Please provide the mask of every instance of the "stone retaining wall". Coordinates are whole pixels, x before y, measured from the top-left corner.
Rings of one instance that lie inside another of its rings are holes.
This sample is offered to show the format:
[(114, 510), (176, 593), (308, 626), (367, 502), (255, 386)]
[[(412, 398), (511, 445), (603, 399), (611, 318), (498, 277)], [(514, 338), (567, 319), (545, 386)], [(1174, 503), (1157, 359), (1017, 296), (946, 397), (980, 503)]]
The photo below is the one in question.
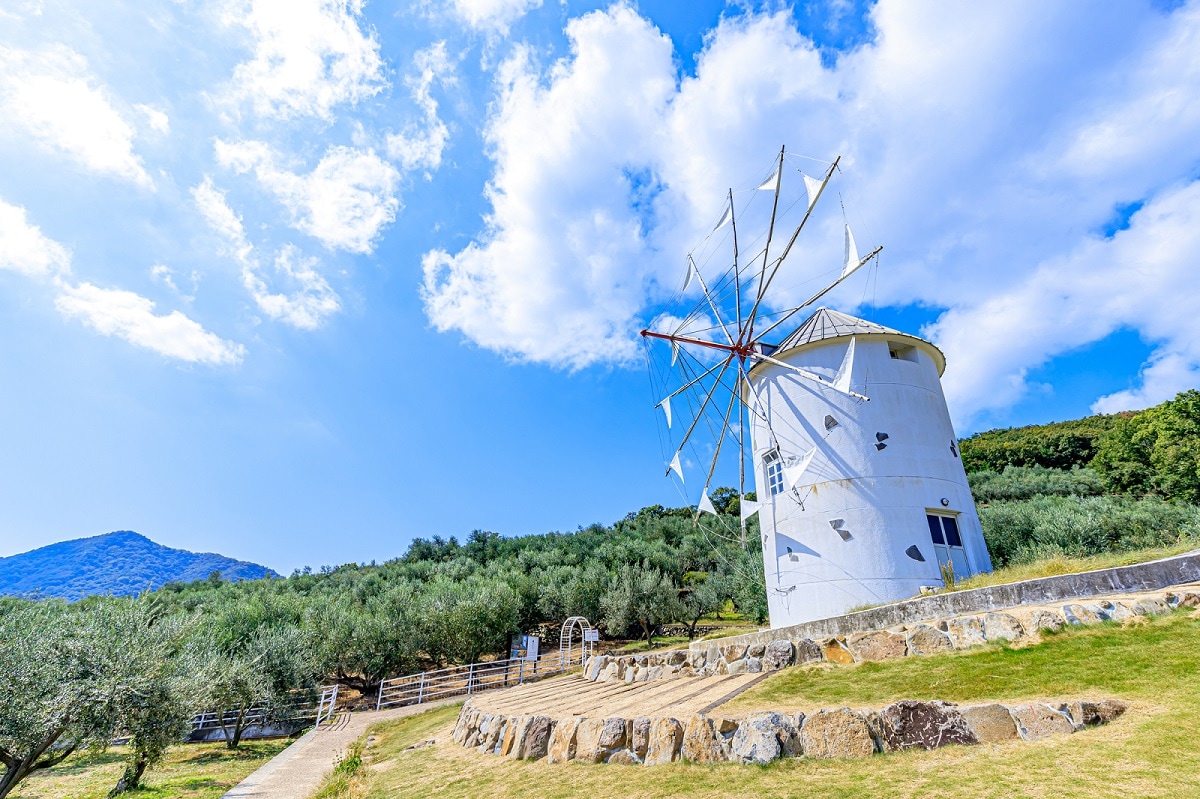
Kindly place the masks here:
[(584, 664), (583, 678), (592, 681), (623, 681), (627, 683), (696, 676), (726, 675), (772, 671), (796, 664), (821, 661), (843, 664), (937, 653), (1002, 640), (1016, 642), (1034, 637), (1043, 629), (1056, 630), (1068, 624), (1082, 624), (1160, 614), (1176, 607), (1200, 607), (1200, 584), (1166, 592), (1151, 592), (1124, 597), (1052, 606), (1033, 606), (898, 626), (893, 628), (814, 638), (789, 638), (795, 627), (769, 631), (753, 636), (741, 636), (691, 644), (690, 650), (673, 650), (637, 655), (596, 655)]
[[(970, 590), (931, 595), (831, 618), (722, 639), (718, 645), (742, 644), (748, 646), (778, 640), (818, 639), (970, 614), (975, 614), (1037, 604), (1049, 604), (1113, 594), (1153, 591), (1200, 581), (1200, 550), (1151, 562), (1081, 573), (1048, 577)], [(693, 650), (707, 648), (705, 641), (691, 644)]]
[(589, 719), (576, 716), (556, 720), (544, 715), (497, 716), (473, 708), (469, 700), (463, 707), (453, 733), (454, 742), (483, 753), (530, 760), (545, 758), (554, 764), (570, 761), (655, 765), (681, 760), (702, 763), (730, 761), (763, 764), (782, 757), (838, 758), (863, 756), (912, 748), (930, 749), (949, 744), (972, 745), (1018, 740), (1035, 740), (1108, 722), (1124, 713), (1126, 704), (1114, 700), (1034, 703), (1010, 706), (993, 703), (961, 707), (950, 703), (903, 700), (877, 710), (823, 709), (810, 714), (762, 712), (731, 718), (695, 715), (685, 721), (669, 717), (650, 717)]

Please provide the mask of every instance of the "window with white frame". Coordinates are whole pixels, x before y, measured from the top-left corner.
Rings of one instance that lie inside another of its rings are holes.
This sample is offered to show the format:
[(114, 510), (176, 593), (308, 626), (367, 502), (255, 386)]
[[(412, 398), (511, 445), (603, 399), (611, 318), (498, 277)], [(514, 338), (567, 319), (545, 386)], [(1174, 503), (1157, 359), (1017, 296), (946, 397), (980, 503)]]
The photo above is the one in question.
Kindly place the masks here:
[(771, 450), (764, 455), (763, 458), (769, 494), (773, 496), (783, 493), (784, 489), (783, 462), (777, 450)]

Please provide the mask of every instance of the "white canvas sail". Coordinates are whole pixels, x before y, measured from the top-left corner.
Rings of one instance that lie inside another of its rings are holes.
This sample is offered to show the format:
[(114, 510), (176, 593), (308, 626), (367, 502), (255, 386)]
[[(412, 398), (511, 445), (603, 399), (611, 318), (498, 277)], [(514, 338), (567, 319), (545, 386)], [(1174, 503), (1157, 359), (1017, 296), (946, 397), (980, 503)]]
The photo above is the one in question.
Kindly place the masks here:
[(794, 489), (801, 479), (814, 458), (816, 453), (816, 447), (806, 453), (798, 462), (784, 467), (784, 475), (785, 481), (789, 488)]
[(852, 337), (836, 376), (833, 384), (836, 389), (842, 392), (849, 392), (851, 385), (851, 381), (856, 350), (856, 338)]
[(665, 416), (668, 428), (670, 429), (672, 425), (672, 414), (671, 409), (670, 398), (668, 395), (660, 404)]
[(670, 471), (674, 471), (678, 476), (681, 482), (685, 482), (679, 457), (679, 453), (677, 451), (674, 455), (670, 464)]
[(747, 499), (743, 496), (740, 501), (741, 519), (747, 520), (756, 513), (758, 512), (760, 503), (756, 501), (752, 501)]
[(723, 214), (720, 220), (713, 229), (714, 232), (730, 222), (732, 207), (727, 205)]
[(845, 260), (841, 275), (843, 279), (860, 266), (860, 259), (854, 237), (848, 224), (845, 224)]
[(777, 168), (772, 173), (769, 178), (757, 187), (758, 190), (765, 190), (774, 191), (776, 188), (779, 173)]
[(808, 198), (808, 207), (811, 211), (816, 202), (822, 186), (822, 181), (803, 174), (803, 178), (805, 185)]
[(703, 490), (701, 498), (697, 509), (701, 512), (706, 512), (717, 516), (717, 512), (706, 490)]

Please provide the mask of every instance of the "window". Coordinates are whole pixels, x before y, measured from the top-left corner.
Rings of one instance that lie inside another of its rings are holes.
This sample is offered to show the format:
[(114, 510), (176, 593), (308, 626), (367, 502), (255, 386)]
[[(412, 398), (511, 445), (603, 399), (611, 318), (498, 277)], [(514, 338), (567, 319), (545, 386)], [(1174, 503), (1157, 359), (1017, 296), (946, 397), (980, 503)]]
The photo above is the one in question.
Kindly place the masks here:
[(971, 573), (957, 522), (956, 516), (930, 513), (926, 517), (935, 553), (940, 567), (949, 563), (953, 564), (953, 570), (956, 578), (966, 577)]
[(772, 450), (765, 454), (763, 458), (765, 469), (769, 494), (773, 496), (783, 493), (784, 489), (783, 464), (780, 456), (777, 450)]
[(914, 363), (919, 362), (916, 347), (893, 342), (889, 342), (889, 352), (892, 359), (909, 361)]

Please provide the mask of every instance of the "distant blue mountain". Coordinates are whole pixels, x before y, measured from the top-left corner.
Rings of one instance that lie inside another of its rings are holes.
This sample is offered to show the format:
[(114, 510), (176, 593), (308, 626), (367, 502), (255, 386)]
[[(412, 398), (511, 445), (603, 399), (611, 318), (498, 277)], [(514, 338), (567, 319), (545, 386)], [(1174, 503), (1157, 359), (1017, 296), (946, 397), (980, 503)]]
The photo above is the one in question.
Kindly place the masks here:
[(186, 582), (208, 578), (212, 572), (219, 571), (224, 580), (251, 580), (278, 576), (275, 572), (263, 566), (209, 553), (198, 553), (162, 546), (135, 532), (121, 531), (93, 537), (61, 542), (23, 553), (0, 559), (0, 595), (17, 596), (58, 597), (73, 601), (91, 595), (136, 595), (148, 589), (156, 589), (171, 581)]

